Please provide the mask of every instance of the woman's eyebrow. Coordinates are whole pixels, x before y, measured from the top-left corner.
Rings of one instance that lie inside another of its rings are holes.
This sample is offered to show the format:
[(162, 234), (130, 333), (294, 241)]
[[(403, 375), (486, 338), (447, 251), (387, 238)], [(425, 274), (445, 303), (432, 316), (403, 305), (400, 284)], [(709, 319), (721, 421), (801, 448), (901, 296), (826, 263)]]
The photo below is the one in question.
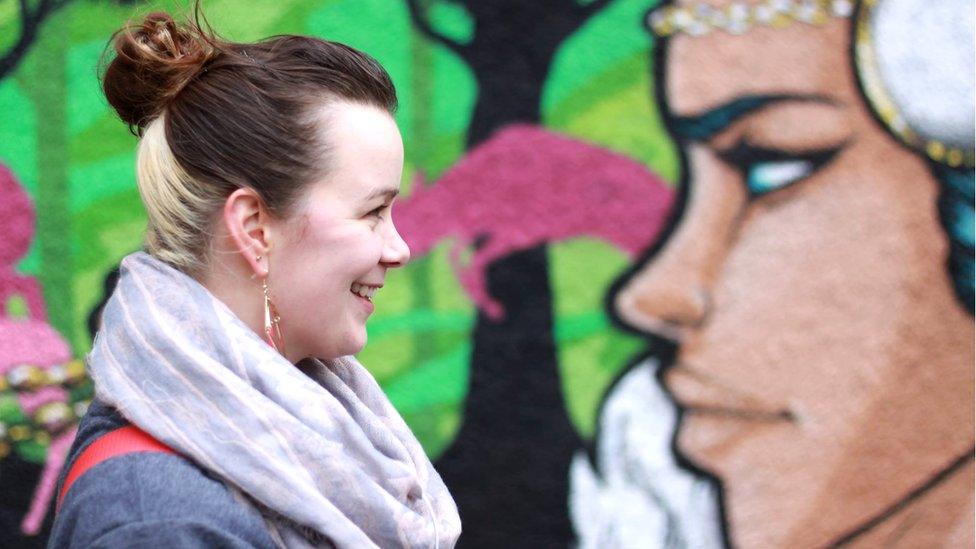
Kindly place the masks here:
[(821, 95), (781, 94), (773, 95), (754, 95), (738, 97), (720, 106), (710, 109), (704, 113), (687, 116), (676, 116), (671, 119), (671, 129), (676, 136), (685, 140), (701, 142), (706, 141), (725, 130), (734, 123), (746, 116), (760, 111), (771, 106), (786, 102), (809, 102), (836, 105), (837, 101), (829, 97)]
[(391, 200), (399, 194), (399, 189), (393, 188), (376, 188), (367, 196), (362, 201), (367, 202), (379, 197), (384, 197), (386, 201)]

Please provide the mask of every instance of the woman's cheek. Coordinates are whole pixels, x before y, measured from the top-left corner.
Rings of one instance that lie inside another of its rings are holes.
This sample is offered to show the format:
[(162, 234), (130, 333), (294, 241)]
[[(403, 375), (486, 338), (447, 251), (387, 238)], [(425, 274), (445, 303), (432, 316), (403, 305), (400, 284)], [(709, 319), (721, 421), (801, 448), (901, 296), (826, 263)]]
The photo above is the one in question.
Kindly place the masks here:
[(381, 225), (376, 225), (370, 232), (364, 240), (362, 245), (364, 250), (368, 250), (370, 256), (375, 256), (375, 262), (378, 263), (382, 252), (384, 243), (383, 228)]

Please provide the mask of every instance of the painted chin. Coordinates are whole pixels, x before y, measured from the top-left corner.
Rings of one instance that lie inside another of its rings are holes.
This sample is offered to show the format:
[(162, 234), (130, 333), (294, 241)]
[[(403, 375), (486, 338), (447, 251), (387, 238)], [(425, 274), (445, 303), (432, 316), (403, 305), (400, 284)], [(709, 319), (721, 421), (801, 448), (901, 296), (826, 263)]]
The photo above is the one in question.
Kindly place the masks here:
[[(744, 453), (749, 454), (758, 447), (785, 436), (790, 436), (791, 425), (786, 422), (776, 421), (759, 421), (745, 420), (718, 414), (686, 411), (680, 425), (677, 440), (677, 447), (683, 455), (700, 468), (718, 475), (727, 473), (731, 465), (741, 459)], [(768, 447), (766, 451), (774, 451), (773, 447)]]

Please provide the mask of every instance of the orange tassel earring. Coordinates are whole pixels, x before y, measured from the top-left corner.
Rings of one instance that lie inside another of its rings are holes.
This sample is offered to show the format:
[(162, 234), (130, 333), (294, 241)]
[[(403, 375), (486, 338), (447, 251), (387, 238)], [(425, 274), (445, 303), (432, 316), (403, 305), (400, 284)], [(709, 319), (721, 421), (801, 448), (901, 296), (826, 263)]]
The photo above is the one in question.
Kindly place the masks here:
[(277, 351), (283, 355), (285, 353), (283, 340), (280, 329), (280, 317), (269, 295), (269, 289), (267, 285), (267, 278), (263, 278), (262, 283), (264, 298), (264, 327), (267, 342)]
[[(264, 323), (265, 339), (268, 344), (282, 355), (286, 354), (285, 353), (284, 341), (280, 329), (280, 316), (270, 297), (270, 291), (267, 282), (268, 277), (266, 275), (262, 280), (262, 286), (264, 302)], [(261, 256), (257, 256), (256, 260), (260, 261)]]

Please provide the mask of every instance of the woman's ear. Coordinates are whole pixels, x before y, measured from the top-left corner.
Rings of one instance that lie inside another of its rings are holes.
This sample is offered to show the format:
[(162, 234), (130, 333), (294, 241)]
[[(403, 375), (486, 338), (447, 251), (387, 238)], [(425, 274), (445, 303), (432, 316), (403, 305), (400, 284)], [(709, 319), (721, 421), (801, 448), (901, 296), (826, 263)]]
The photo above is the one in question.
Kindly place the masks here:
[(236, 190), (226, 198), (223, 210), (223, 220), (232, 241), (243, 258), (248, 264), (256, 276), (261, 277), (268, 276), (267, 255), (271, 248), (271, 239), (270, 216), (264, 202), (255, 190), (244, 187)]

